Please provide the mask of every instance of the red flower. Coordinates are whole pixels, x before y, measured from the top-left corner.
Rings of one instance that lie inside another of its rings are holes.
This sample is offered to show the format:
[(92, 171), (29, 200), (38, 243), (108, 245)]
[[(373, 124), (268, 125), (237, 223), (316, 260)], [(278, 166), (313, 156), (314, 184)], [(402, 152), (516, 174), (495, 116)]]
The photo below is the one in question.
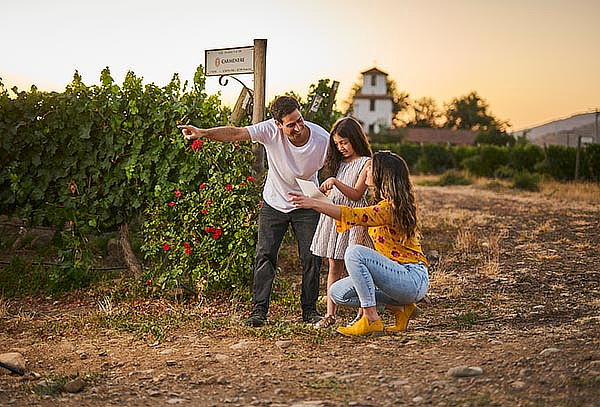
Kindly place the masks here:
[(378, 242), (380, 243), (384, 243), (385, 241), (384, 237), (380, 235), (378, 237)]
[(206, 209), (202, 209), (201, 212), (203, 215), (207, 215), (208, 213), (208, 211)]
[(212, 238), (215, 240), (219, 239), (220, 238), (222, 234), (222, 230), (220, 228), (216, 228), (212, 234)]
[(213, 203), (212, 202), (211, 200), (207, 200), (205, 203), (205, 206), (209, 206)]
[(182, 195), (180, 190), (178, 189), (174, 191), (175, 196), (178, 198), (180, 198)]
[(190, 248), (186, 248), (185, 250), (185, 254), (189, 255), (190, 253), (191, 255), (191, 250)]
[(240, 145), (236, 144), (234, 146), (235, 151), (236, 149), (237, 151), (240, 147)]
[(401, 254), (397, 251), (393, 250), (391, 253), (393, 257), (399, 257), (400, 255)]
[(204, 140), (199, 140), (197, 139), (193, 141), (191, 147), (192, 150), (198, 150), (202, 149), (204, 142)]
[(147, 280), (145, 284), (148, 286), (152, 285), (152, 280), (150, 279), (148, 280)]
[(170, 249), (170, 245), (167, 243), (166, 242), (163, 246), (163, 250), (166, 251), (168, 251)]
[(367, 222), (369, 218), (368, 217), (366, 214), (363, 214), (362, 217), (362, 222)]
[(242, 181), (239, 185), (242, 187), (245, 185), (244, 181), (243, 183)]
[(230, 184), (227, 184), (225, 187), (225, 188), (227, 191), (231, 191), (233, 188), (234, 187)]
[(253, 176), (249, 176), (245, 179), (249, 182), (253, 182), (254, 181), (254, 177)]
[(171, 207), (175, 206), (177, 204), (173, 201), (172, 201), (167, 204)]
[(204, 232), (211, 233), (215, 232), (216, 229), (213, 227), (207, 227), (203, 230), (206, 231)]
[(259, 207), (262, 207), (263, 205), (263, 201), (259, 201), (258, 204)]
[(205, 183), (201, 183), (199, 186), (199, 189), (203, 189), (207, 186), (206, 185)]
[(185, 249), (189, 249), (190, 248), (190, 244), (188, 242), (184, 242), (183, 246), (184, 246)]

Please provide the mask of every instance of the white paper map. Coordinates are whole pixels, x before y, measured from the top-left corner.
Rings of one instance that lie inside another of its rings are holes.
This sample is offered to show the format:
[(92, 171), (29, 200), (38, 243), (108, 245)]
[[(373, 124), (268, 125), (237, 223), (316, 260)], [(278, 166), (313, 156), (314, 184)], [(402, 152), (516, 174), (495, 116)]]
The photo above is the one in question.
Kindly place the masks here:
[(302, 191), (304, 195), (311, 197), (324, 202), (332, 204), (331, 198), (329, 198), (320, 191), (312, 181), (303, 180), (296, 177), (296, 180)]

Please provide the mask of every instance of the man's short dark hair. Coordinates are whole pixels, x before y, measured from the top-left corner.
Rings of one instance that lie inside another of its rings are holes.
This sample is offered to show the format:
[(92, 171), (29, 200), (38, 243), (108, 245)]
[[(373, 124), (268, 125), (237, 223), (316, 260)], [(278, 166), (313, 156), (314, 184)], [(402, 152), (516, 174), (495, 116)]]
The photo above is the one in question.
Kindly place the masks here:
[(296, 109), (300, 110), (299, 104), (295, 98), (288, 96), (281, 96), (274, 101), (271, 106), (271, 114), (274, 119), (280, 123), (282, 123), (283, 117), (291, 113)]

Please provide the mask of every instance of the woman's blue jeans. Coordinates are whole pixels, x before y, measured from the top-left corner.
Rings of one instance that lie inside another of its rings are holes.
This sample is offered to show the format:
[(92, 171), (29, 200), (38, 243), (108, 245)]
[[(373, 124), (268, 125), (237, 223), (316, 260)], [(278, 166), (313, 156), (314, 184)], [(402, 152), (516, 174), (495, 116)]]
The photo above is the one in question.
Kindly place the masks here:
[(407, 264), (400, 264), (391, 260), (373, 249), (358, 245), (353, 245), (348, 247), (345, 254), (345, 263), (349, 276), (334, 283), (330, 289), (331, 298), (336, 304), (354, 307), (366, 307), (377, 306), (380, 311), (387, 305), (401, 305), (414, 303), (424, 298), (428, 290), (429, 280), (427, 267), (423, 263)]

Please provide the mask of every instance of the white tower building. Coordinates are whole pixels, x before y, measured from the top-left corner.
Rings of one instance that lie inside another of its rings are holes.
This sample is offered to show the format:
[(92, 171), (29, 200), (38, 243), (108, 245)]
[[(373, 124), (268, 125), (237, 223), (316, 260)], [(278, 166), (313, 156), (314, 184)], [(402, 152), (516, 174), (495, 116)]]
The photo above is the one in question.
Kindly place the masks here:
[(387, 78), (388, 74), (376, 68), (373, 68), (361, 73), (363, 78), (363, 83), (361, 88), (354, 97), (353, 102), (353, 116), (361, 122), (365, 131), (370, 134), (378, 133), (382, 130), (391, 128), (393, 116), (393, 105), (392, 96), (388, 93), (387, 82)]

